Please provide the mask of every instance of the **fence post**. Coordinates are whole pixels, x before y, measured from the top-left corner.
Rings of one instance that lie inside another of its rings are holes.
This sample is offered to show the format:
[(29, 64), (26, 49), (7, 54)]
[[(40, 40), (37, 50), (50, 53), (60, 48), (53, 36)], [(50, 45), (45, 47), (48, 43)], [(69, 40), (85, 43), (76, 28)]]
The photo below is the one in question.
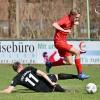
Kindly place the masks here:
[(86, 0), (87, 2), (87, 29), (88, 35), (88, 39), (90, 39), (90, 15), (89, 11), (91, 10), (89, 10), (90, 4), (89, 6), (90, 2), (89, 4), (90, 0)]

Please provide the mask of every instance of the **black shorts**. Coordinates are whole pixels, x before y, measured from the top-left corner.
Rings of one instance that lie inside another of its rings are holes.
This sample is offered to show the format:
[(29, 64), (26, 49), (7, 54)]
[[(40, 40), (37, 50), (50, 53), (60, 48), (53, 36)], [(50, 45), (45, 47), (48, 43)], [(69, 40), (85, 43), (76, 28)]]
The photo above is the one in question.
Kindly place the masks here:
[[(40, 84), (36, 87), (36, 91), (39, 92), (65, 92), (65, 88), (64, 90), (59, 84), (54, 85), (56, 86), (51, 86), (50, 83), (48, 83), (43, 77), (42, 77), (41, 81), (42, 79), (41, 83), (42, 84)], [(53, 82), (57, 82), (57, 78), (55, 74), (49, 74), (48, 76), (51, 80)]]
[[(65, 92), (65, 89), (63, 88), (58, 84), (56, 84), (55, 87), (54, 87), (52, 92)], [(58, 79), (57, 78), (55, 74), (49, 74), (48, 76), (51, 80), (53, 82), (57, 82)]]
[(51, 80), (53, 82), (57, 82), (57, 78), (55, 74), (48, 74), (48, 76)]

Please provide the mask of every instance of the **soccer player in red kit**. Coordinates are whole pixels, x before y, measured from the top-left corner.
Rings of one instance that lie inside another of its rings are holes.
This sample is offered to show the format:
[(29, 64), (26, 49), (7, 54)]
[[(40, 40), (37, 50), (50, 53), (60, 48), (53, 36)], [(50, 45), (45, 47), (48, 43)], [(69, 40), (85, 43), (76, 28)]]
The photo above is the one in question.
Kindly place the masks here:
[(83, 80), (89, 78), (89, 76), (84, 74), (83, 73), (82, 69), (82, 65), (80, 61), (80, 51), (79, 51), (72, 46), (74, 45), (69, 44), (67, 40), (68, 34), (71, 34), (71, 29), (72, 29), (74, 25), (79, 25), (79, 22), (80, 14), (77, 9), (73, 9), (75, 10), (71, 10), (69, 14), (70, 15), (67, 15), (63, 17), (59, 20), (53, 23), (53, 25), (56, 30), (54, 37), (54, 44), (59, 53), (60, 56), (65, 58), (63, 59), (59, 59), (58, 61), (52, 62), (47, 62), (46, 65), (46, 71), (49, 73), (50, 68), (54, 66), (57, 66), (67, 64), (72, 64), (71, 57), (73, 55), (75, 55), (75, 63), (77, 70), (79, 78), (79, 79)]

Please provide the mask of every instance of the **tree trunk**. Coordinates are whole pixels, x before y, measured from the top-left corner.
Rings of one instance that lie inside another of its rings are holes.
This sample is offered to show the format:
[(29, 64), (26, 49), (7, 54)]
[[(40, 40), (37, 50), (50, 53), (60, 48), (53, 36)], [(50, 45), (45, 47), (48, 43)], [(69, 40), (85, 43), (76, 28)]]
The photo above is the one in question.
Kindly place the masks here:
[(16, 4), (15, 0), (9, 0), (9, 5), (8, 9), (9, 15), (9, 37), (14, 37), (16, 33), (15, 30), (16, 32)]

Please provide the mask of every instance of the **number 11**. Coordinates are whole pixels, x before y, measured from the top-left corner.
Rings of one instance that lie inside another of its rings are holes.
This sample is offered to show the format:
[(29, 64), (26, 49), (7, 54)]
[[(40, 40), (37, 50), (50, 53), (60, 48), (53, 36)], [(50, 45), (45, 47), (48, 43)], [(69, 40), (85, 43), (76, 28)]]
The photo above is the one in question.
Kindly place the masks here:
[(30, 73), (29, 75), (30, 76), (25, 78), (25, 82), (27, 82), (31, 84), (33, 86), (35, 86), (35, 83), (29, 78), (31, 78), (36, 82), (38, 83), (40, 81)]

